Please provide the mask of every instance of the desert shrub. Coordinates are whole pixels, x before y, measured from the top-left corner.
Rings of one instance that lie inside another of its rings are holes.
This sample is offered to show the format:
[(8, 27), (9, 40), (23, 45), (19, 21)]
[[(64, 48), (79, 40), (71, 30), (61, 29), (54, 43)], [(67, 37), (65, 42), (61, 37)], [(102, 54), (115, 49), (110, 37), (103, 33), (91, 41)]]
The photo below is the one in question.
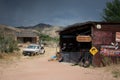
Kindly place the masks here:
[(3, 53), (10, 53), (16, 50), (20, 50), (19, 49), (17, 45), (17, 41), (15, 41), (13, 37), (10, 35), (4, 35), (2, 32), (0, 35), (0, 52)]
[(115, 69), (112, 71), (113, 77), (117, 78), (120, 77), (120, 70), (119, 69)]

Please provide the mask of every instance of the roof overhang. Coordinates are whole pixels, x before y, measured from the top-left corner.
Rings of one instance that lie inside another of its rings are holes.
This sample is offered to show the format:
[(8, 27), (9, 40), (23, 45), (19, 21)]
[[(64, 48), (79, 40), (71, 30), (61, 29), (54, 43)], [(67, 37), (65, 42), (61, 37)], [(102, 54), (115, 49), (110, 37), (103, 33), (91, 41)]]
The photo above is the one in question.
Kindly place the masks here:
[[(120, 22), (100, 22), (88, 21), (89, 22), (80, 23), (76, 23), (72, 25), (67, 26), (67, 27), (60, 31), (59, 30), (59, 34), (63, 34), (67, 32), (71, 32), (77, 30), (81, 30), (86, 28), (97, 27), (95, 26), (99, 24), (100, 25), (120, 25)], [(114, 27), (108, 26), (104, 27), (106, 26), (104, 26), (103, 30), (108, 30), (108, 28), (112, 30), (113, 28)], [(113, 31), (117, 31), (118, 29), (117, 28)], [(119, 27), (120, 29), (120, 26), (118, 26)]]

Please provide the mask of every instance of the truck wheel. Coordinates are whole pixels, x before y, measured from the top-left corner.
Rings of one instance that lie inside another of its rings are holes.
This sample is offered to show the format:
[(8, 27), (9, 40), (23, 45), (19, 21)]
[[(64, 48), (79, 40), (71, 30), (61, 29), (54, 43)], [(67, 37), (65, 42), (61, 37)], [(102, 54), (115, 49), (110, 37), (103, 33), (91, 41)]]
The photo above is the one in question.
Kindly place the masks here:
[(32, 53), (30, 53), (29, 56), (32, 56)]
[(27, 55), (23, 53), (24, 56), (28, 56)]
[(34, 56), (36, 54), (34, 53), (30, 53), (29, 56)]

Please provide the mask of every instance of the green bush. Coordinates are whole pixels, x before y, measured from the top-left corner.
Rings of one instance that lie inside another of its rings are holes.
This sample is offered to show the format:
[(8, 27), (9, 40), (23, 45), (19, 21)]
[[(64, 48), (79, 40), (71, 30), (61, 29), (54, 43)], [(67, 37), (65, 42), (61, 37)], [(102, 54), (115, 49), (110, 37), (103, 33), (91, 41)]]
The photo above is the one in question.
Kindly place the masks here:
[(11, 35), (4, 35), (2, 32), (0, 35), (0, 52), (3, 53), (10, 53), (16, 50), (20, 50), (19, 49), (17, 45), (17, 43)]
[(54, 38), (49, 36), (49, 35), (44, 34), (40, 34), (39, 36), (42, 41), (49, 41), (58, 42), (59, 40), (59, 38), (58, 37), (54, 37)]

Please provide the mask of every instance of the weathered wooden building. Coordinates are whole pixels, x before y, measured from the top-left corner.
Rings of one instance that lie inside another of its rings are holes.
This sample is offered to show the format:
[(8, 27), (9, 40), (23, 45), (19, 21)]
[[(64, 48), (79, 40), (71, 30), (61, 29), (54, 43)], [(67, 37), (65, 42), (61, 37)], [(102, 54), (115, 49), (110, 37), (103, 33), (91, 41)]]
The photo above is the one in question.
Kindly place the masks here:
[(39, 32), (35, 30), (27, 29), (22, 29), (18, 32), (16, 32), (16, 38), (18, 42), (23, 43), (28, 43), (26, 42), (35, 43), (39, 43), (39, 35), (38, 37)]
[[(67, 27), (63, 30), (59, 32), (60, 38), (60, 51), (63, 56), (64, 60), (64, 61), (71, 62), (75, 62), (79, 60), (81, 56), (81, 54), (87, 53), (88, 58), (90, 56), (91, 61), (93, 65), (97, 66), (101, 66), (102, 63), (104, 66), (104, 63), (103, 63), (100, 51), (101, 51), (101, 47), (110, 48), (114, 51), (112, 52), (114, 55), (111, 56), (116, 56), (115, 55), (115, 50), (114, 52), (115, 45), (111, 45), (111, 43), (117, 43), (117, 47), (119, 46), (120, 38), (120, 23), (101, 22), (93, 22), (89, 21), (89, 22), (82, 23), (78, 23), (71, 25)], [(98, 52), (94, 55), (90, 54), (89, 50), (94, 46), (96, 49), (97, 47)], [(120, 54), (119, 48), (117, 48), (117, 52), (119, 52), (116, 54)], [(110, 56), (112, 55), (108, 55)]]
[(5, 25), (0, 25), (0, 31), (1, 35), (6, 36), (10, 36), (14, 38), (14, 39), (20, 43), (28, 43), (26, 42), (35, 43), (39, 43), (39, 32), (35, 30), (29, 29), (21, 29), (9, 26)]

